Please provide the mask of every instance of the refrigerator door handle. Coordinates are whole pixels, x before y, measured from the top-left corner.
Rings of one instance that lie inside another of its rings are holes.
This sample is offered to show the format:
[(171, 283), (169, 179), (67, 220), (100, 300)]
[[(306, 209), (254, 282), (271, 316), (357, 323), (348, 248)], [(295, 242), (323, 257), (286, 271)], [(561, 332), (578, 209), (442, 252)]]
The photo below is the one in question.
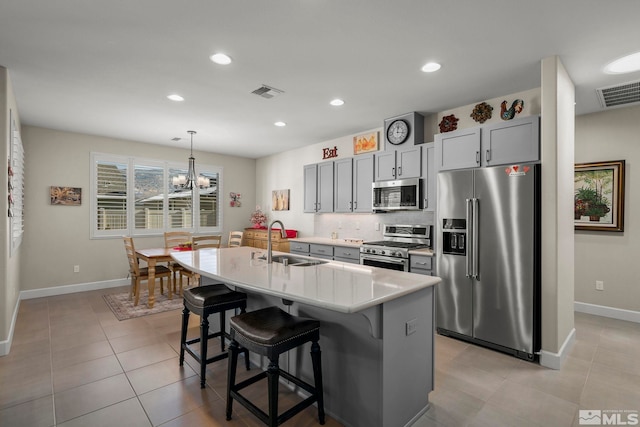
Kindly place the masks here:
[(479, 230), (479, 199), (473, 197), (472, 202), (472, 248), (472, 277), (475, 279), (479, 279), (479, 262), (478, 258)]
[(465, 262), (466, 268), (465, 273), (467, 278), (471, 278), (473, 273), (473, 245), (469, 241), (469, 240), (473, 241), (472, 232), (472, 223), (473, 219), (472, 204), (472, 199), (466, 199), (466, 213), (467, 235), (467, 252), (465, 258)]

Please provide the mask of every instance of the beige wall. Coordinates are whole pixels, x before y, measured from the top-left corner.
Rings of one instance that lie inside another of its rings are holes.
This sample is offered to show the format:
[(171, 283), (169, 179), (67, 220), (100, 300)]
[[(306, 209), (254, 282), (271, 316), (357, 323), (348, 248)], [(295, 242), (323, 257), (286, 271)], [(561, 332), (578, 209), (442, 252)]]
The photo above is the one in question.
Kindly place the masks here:
[[(115, 139), (25, 126), (22, 134), (25, 152), (27, 174), (25, 180), (26, 208), (23, 252), (28, 255), (21, 264), (21, 290), (30, 290), (64, 285), (89, 283), (127, 277), (128, 268), (121, 239), (90, 239), (90, 152), (97, 152), (173, 161), (184, 160), (186, 168), (188, 152), (185, 148), (174, 148)], [(195, 151), (196, 163), (223, 167), (223, 176), (221, 204), (223, 208), (223, 234), (225, 242), (230, 230), (243, 228), (249, 225), (249, 218), (255, 199), (255, 160)], [(82, 187), (83, 199), (81, 206), (53, 206), (49, 204), (49, 186)], [(163, 237), (136, 237), (136, 247), (163, 246)], [(229, 208), (229, 192), (241, 192), (243, 205), (239, 208)], [(73, 273), (73, 265), (80, 265), (80, 273)]]
[[(20, 127), (20, 121), (17, 106), (10, 79), (9, 73), (4, 67), (0, 67), (0, 131), (2, 132), (1, 157), (4, 164), (0, 185), (3, 195), (0, 199), (0, 207), (5, 223), (0, 232), (0, 272), (0, 328), (0, 343), (8, 340), (13, 316), (17, 307), (20, 288), (20, 279), (19, 270), (21, 247), (12, 254), (10, 253), (9, 228), (9, 220), (6, 214), (8, 208), (7, 189), (8, 179), (6, 171), (6, 161), (9, 157), (10, 149), (10, 110)], [(8, 350), (7, 345), (0, 345), (0, 356)]]
[[(635, 168), (640, 162), (640, 105), (580, 116), (576, 118), (576, 136), (575, 159), (576, 163), (616, 160), (626, 160), (625, 185), (625, 210), (624, 233), (575, 231), (575, 276), (576, 280), (575, 301), (629, 310), (640, 311), (640, 280), (635, 267), (640, 255), (640, 227), (638, 220), (640, 189), (638, 178), (634, 176)], [(595, 280), (604, 280), (604, 291), (595, 291)]]

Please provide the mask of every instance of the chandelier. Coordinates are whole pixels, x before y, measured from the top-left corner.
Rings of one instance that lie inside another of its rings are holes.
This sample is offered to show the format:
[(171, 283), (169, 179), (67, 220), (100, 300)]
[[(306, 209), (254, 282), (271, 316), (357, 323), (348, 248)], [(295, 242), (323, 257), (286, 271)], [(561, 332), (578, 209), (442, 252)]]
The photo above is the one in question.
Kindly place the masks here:
[(188, 170), (187, 175), (178, 175), (172, 178), (172, 182), (174, 186), (183, 188), (192, 189), (197, 186), (201, 188), (205, 187), (209, 187), (210, 183), (210, 179), (203, 176), (197, 176), (195, 170), (195, 159), (193, 156), (193, 135), (198, 132), (191, 130), (186, 132), (190, 134), (191, 145), (190, 156), (188, 160)]

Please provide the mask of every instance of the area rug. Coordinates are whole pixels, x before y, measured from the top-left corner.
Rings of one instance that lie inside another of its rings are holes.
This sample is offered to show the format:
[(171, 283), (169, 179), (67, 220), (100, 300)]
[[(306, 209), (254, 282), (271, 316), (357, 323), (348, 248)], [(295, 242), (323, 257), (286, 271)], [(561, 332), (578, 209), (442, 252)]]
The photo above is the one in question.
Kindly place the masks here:
[(145, 289), (141, 291), (138, 305), (134, 307), (134, 299), (130, 300), (128, 292), (114, 294), (102, 295), (105, 301), (116, 317), (120, 321), (168, 311), (181, 309), (183, 306), (183, 298), (179, 295), (174, 295), (172, 300), (169, 300), (166, 294), (160, 294), (156, 292), (154, 307), (150, 309), (147, 305), (148, 299), (148, 291)]

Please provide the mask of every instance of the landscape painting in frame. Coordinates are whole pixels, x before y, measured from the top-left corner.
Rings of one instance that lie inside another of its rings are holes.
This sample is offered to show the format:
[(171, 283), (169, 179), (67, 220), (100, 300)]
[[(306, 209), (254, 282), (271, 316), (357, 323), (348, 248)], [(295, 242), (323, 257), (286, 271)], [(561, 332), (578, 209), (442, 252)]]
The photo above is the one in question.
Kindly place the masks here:
[(574, 174), (574, 222), (576, 230), (607, 231), (624, 231), (624, 192), (625, 160), (576, 164)]
[(378, 151), (379, 142), (378, 141), (378, 132), (372, 132), (370, 133), (364, 134), (353, 137), (354, 155), (370, 152)]
[(50, 201), (51, 205), (56, 205), (77, 206), (81, 205), (82, 188), (68, 187), (50, 186)]
[(272, 211), (289, 211), (289, 199), (290, 189), (284, 190), (272, 190)]

